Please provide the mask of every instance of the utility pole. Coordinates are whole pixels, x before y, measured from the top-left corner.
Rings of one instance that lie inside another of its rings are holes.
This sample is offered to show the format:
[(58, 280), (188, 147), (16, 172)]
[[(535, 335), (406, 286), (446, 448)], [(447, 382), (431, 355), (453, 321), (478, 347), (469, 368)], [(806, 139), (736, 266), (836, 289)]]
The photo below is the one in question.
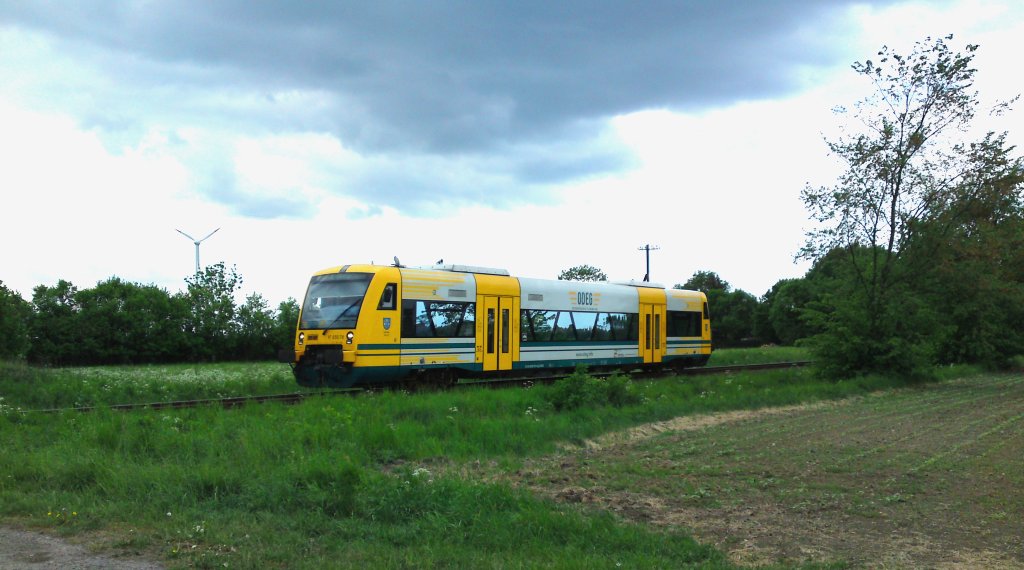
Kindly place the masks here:
[(646, 272), (643, 281), (648, 283), (650, 280), (650, 251), (654, 250), (658, 250), (661, 248), (657, 246), (651, 246), (649, 243), (644, 246), (637, 249), (645, 252), (646, 256)]
[(197, 276), (200, 271), (200, 264), (199, 249), (200, 243), (206, 240), (219, 230), (221, 228), (217, 228), (201, 239), (197, 240), (179, 229), (175, 230), (191, 240), (192, 240), (195, 245), (195, 272)]

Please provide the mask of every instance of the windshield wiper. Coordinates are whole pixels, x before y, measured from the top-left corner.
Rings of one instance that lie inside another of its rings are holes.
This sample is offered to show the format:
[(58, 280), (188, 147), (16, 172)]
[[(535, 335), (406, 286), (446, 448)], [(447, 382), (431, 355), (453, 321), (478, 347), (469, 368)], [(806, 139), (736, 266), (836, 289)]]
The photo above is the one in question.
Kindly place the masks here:
[(361, 303), (361, 299), (358, 301), (353, 303), (347, 307), (325, 327), (321, 334), (326, 334), (330, 328), (344, 317), (354, 308), (358, 307)]

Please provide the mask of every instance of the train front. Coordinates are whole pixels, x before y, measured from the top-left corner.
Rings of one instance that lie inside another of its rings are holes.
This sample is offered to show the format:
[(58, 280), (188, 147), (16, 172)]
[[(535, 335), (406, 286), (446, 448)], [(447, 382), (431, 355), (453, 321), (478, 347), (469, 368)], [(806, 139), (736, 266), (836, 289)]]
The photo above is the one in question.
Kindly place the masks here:
[(294, 342), (294, 350), (283, 350), (279, 355), (279, 360), (292, 363), (293, 369), (298, 384), (312, 387), (350, 387), (355, 384), (356, 377), (354, 373), (359, 319), (369, 289), (375, 275), (373, 271), (351, 271), (349, 266), (319, 272), (311, 278), (301, 309)]

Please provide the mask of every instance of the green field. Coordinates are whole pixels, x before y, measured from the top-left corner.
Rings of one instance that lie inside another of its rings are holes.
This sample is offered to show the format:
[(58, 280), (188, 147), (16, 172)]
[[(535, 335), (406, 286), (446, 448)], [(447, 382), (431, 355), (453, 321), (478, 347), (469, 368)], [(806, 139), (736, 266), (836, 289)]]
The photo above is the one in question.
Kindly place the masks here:
[[(144, 554), (174, 566), (221, 567), (517, 567), (598, 568), (734, 567), (729, 542), (692, 524), (662, 524), (582, 498), (573, 489), (593, 490), (593, 479), (574, 479), (572, 465), (596, 440), (689, 417), (720, 417), (731, 410), (764, 410), (862, 395), (899, 386), (883, 377), (836, 383), (818, 380), (809, 369), (680, 378), (645, 382), (577, 376), (555, 385), (512, 390), (475, 389), (435, 393), (382, 392), (351, 397), (313, 397), (298, 405), (254, 404), (230, 411), (215, 407), (170, 411), (23, 413), (17, 410), (84, 404), (141, 401), (296, 391), (285, 366), (270, 365), (40, 370), (5, 364), (0, 379), (0, 517), (6, 524), (76, 535), (102, 549)], [(625, 455), (607, 492), (657, 487), (710, 504), (745, 498), (748, 488), (737, 484), (681, 484), (676, 471), (651, 469), (633, 475), (629, 470), (645, 463)], [(523, 477), (568, 454), (565, 479), (556, 491)], [(714, 467), (715, 450), (697, 449), (689, 458)], [(896, 393), (932, 394), (925, 387)]]

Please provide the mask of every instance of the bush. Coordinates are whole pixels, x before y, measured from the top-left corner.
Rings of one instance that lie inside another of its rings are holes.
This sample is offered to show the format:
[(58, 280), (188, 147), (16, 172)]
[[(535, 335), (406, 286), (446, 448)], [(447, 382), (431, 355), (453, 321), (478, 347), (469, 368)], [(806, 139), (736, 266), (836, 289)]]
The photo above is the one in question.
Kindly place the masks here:
[(587, 407), (595, 407), (611, 405), (617, 407), (639, 403), (643, 397), (636, 391), (631, 380), (627, 377), (617, 373), (607, 378), (595, 378), (587, 373), (585, 365), (579, 365), (573, 374), (556, 382), (547, 396), (549, 403), (558, 411), (572, 410)]

